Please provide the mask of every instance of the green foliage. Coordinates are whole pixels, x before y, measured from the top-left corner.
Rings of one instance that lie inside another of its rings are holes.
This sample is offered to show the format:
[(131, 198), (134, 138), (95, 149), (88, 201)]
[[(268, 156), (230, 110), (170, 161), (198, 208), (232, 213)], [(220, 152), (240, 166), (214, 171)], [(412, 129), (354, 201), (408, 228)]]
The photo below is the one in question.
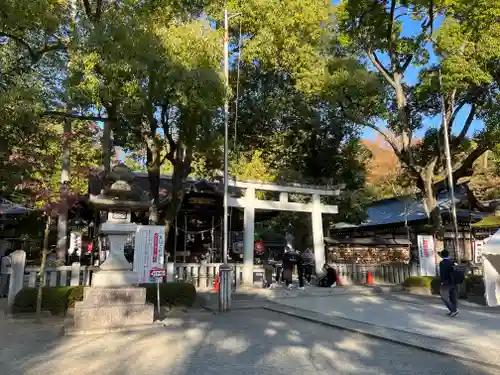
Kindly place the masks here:
[[(193, 306), (196, 300), (196, 290), (193, 284), (181, 282), (174, 282), (170, 283), (160, 283), (160, 304), (164, 306), (167, 305), (182, 306), (189, 307)], [(157, 284), (144, 284), (140, 286), (146, 288), (146, 298), (147, 302), (157, 305)]]
[[(76, 287), (44, 287), (42, 290), (42, 310), (49, 311), (54, 315), (60, 315), (65, 313), (67, 309), (74, 306), (74, 302), (83, 299), (83, 286), (78, 286)], [(12, 313), (34, 313), (36, 309), (37, 288), (23, 288), (16, 296), (14, 301)]]
[(407, 288), (417, 287), (422, 288), (427, 288), (434, 294), (439, 294), (440, 284), (440, 280), (438, 276), (433, 277), (431, 276), (411, 276), (404, 281), (402, 285)]
[(431, 276), (411, 276), (403, 282), (403, 286), (408, 287), (421, 287), (430, 288), (433, 277)]
[[(42, 310), (49, 311), (54, 315), (60, 315), (65, 313), (68, 308), (74, 308), (75, 302), (83, 300), (84, 286), (75, 286), (73, 287), (44, 287), (42, 293)], [(196, 290), (192, 284), (186, 283), (162, 283), (160, 286), (160, 304), (167, 305), (184, 306), (189, 307), (193, 306), (196, 300)], [(16, 295), (13, 307), (13, 313), (34, 313), (36, 309), (36, 304), (37, 288), (24, 288)], [(152, 303), (156, 305), (156, 284), (145, 284), (141, 286), (146, 288), (147, 294), (147, 302)]]
[(484, 282), (484, 278), (483, 277), (479, 275), (475, 275), (471, 274), (472, 275), (467, 275), (466, 278), (465, 283), (468, 296), (469, 295), (480, 296), (484, 296), (485, 290)]

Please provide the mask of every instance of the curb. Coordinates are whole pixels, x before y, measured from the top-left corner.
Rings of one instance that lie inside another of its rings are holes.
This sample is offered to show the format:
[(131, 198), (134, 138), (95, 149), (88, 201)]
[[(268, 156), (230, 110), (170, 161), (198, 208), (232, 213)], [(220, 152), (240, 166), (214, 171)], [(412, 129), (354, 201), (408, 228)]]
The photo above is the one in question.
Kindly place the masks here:
[[(265, 310), (275, 312), (307, 321), (360, 334), (369, 337), (406, 346), (412, 348), (432, 353), (486, 366), (500, 370), (500, 361), (495, 362), (484, 360), (478, 360), (473, 352), (469, 355), (466, 353), (458, 353), (456, 352), (470, 350), (470, 347), (454, 342), (395, 329), (338, 317), (333, 318), (305, 310), (294, 308), (285, 308), (267, 305), (262, 308)], [(451, 352), (440, 349), (443, 342), (455, 347)], [(483, 348), (489, 350), (494, 354), (497, 350), (493, 348)], [(355, 327), (355, 325), (363, 326), (367, 327)], [(384, 332), (375, 332), (377, 331), (386, 331)]]

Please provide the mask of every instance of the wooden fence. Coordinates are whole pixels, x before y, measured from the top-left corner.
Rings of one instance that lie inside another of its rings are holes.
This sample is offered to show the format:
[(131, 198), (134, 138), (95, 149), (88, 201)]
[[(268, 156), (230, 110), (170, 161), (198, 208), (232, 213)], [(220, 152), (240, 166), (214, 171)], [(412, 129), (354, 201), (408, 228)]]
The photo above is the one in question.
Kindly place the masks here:
[(337, 270), (342, 282), (346, 284), (361, 284), (367, 282), (368, 272), (371, 272), (375, 283), (394, 284), (400, 284), (407, 278), (411, 276), (418, 276), (418, 267), (414, 264), (399, 264), (377, 265), (347, 264), (330, 264), (330, 266)]

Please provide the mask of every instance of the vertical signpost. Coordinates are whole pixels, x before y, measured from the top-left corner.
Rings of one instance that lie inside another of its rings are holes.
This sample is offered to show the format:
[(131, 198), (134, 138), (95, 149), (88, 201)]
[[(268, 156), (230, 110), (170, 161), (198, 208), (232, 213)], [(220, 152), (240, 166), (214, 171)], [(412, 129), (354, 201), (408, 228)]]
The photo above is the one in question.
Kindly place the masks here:
[(134, 264), (134, 270), (139, 276), (138, 283), (141, 284), (156, 282), (157, 286), (157, 303), (158, 315), (160, 315), (160, 280), (166, 276), (166, 270), (164, 267), (165, 232), (164, 226), (155, 226), (148, 225), (144, 226), (138, 226), (135, 237)]
[(418, 246), (420, 266), (420, 276), (436, 276), (436, 272), (435, 249), (434, 240), (433, 236), (429, 235), (417, 235)]

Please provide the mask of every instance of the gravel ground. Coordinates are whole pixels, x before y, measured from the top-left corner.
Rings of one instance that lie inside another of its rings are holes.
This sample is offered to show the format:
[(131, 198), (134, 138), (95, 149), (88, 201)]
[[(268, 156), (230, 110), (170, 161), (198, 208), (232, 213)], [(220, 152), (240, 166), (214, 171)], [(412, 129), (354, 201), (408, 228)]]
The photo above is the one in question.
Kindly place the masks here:
[(46, 320), (43, 325), (37, 325), (28, 320), (14, 321), (0, 317), (0, 374), (18, 375), (74, 375), (156, 375), (160, 374), (179, 375), (241, 375), (348, 374), (430, 374), (472, 374), (477, 375), (498, 374), (498, 370), (488, 368), (378, 340), (262, 310), (236, 311), (222, 315), (201, 312), (179, 313), (166, 319), (167, 327), (134, 333), (95, 336), (63, 337), (60, 333), (61, 324), (54, 320)]

